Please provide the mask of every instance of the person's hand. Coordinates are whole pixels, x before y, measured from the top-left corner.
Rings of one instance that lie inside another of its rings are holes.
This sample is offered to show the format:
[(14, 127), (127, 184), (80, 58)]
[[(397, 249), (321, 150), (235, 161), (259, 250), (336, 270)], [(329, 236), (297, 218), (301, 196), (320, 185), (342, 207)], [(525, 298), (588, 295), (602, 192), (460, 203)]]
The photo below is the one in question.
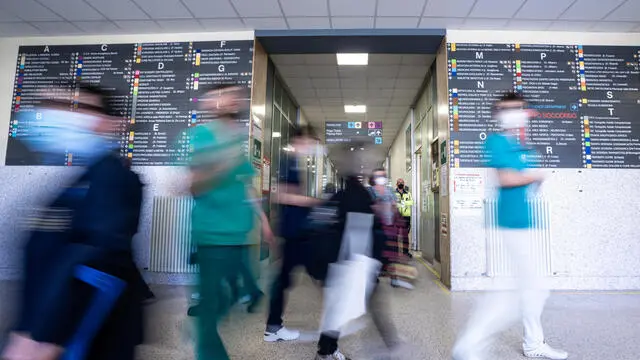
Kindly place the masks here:
[(263, 222), (262, 227), (262, 232), (264, 241), (271, 247), (275, 247), (276, 243), (275, 240), (275, 236), (268, 222), (267, 223)]
[(1, 359), (6, 360), (54, 360), (59, 358), (65, 350), (61, 347), (53, 344), (45, 343), (40, 343), (33, 340), (27, 335), (23, 334), (11, 333), (8, 344), (4, 351), (0, 356)]

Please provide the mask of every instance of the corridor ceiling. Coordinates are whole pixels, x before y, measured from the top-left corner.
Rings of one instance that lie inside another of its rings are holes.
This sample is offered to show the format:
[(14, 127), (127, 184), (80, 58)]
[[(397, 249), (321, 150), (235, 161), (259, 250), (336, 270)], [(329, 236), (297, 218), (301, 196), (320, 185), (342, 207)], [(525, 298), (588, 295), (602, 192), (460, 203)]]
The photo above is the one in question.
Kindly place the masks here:
[(490, 30), (536, 30), (614, 32), (640, 32), (640, 1), (635, 0), (259, 0), (0, 0), (0, 37), (51, 35), (106, 34), (220, 31), (250, 29), (301, 29), (436, 28)]
[[(387, 149), (399, 131), (422, 85), (429, 68), (435, 59), (435, 55), (397, 54), (370, 54), (368, 66), (338, 66), (335, 54), (274, 55), (271, 56), (281, 76), (312, 126), (317, 129), (320, 134), (324, 135), (324, 121), (370, 121), (383, 122), (383, 148)], [(346, 114), (344, 105), (367, 105), (367, 114)]]

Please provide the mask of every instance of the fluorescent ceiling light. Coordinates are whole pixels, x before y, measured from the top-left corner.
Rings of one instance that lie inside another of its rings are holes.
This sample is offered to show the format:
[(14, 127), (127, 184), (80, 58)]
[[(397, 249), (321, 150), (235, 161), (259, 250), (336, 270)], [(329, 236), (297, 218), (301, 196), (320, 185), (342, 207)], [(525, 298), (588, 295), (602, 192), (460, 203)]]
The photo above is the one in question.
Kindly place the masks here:
[(346, 105), (344, 106), (345, 110), (345, 113), (365, 113), (367, 112), (366, 105)]
[(368, 53), (337, 53), (337, 61), (338, 65), (368, 65)]

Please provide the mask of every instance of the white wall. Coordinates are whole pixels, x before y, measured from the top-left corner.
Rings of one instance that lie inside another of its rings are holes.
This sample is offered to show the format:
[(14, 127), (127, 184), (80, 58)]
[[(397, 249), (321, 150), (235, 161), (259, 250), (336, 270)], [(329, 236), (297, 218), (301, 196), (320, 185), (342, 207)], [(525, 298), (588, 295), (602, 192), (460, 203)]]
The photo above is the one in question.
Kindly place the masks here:
[(406, 172), (406, 135), (405, 137), (406, 129), (411, 123), (411, 113), (409, 112), (396, 137), (389, 150), (390, 168), (389, 177), (391, 186), (394, 186), (398, 178), (404, 179), (406, 184), (411, 185), (411, 172)]
[[(545, 169), (547, 180), (542, 188), (543, 196), (550, 202), (552, 242), (552, 269), (556, 274), (549, 280), (555, 289), (582, 289), (595, 290), (640, 289), (640, 268), (638, 264), (640, 257), (640, 230), (636, 224), (640, 216), (640, 209), (637, 205), (640, 191), (636, 185), (640, 170), (583, 169)], [(451, 230), (452, 289), (457, 290), (485, 289), (492, 286), (492, 280), (482, 275), (486, 270), (486, 249), (482, 210), (459, 212), (451, 210)], [(468, 43), (576, 44), (591, 45), (640, 45), (640, 34), (531, 32), (458, 31), (447, 32), (447, 42)], [(485, 169), (451, 169), (450, 188), (456, 173), (478, 172), (486, 181), (488, 177)], [(456, 193), (451, 192), (451, 201), (455, 201)]]
[[(0, 192), (0, 226), (3, 230), (0, 234), (0, 279), (19, 275), (20, 259), (21, 233), (19, 228), (20, 210), (27, 207), (35, 201), (51, 194), (63, 184), (65, 179), (77, 172), (77, 168), (34, 166), (4, 166), (15, 71), (19, 45), (62, 45), (85, 44), (186, 41), (254, 40), (254, 31), (231, 32), (186, 34), (162, 34), (103, 36), (12, 38), (0, 38), (0, 103), (0, 182), (2, 186)], [(183, 183), (182, 179), (183, 169), (179, 167), (136, 167), (146, 185), (140, 231), (134, 242), (137, 250), (136, 254), (139, 264), (144, 267), (148, 265), (151, 216), (151, 200), (153, 196), (174, 194), (181, 191)], [(181, 281), (181, 279), (158, 279), (162, 282), (169, 281)]]

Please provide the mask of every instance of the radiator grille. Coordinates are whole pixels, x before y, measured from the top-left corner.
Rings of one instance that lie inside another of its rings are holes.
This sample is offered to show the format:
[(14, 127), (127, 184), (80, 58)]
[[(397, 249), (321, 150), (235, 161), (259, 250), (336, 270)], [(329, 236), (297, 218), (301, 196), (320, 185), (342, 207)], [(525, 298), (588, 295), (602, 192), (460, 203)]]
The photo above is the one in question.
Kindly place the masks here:
[(181, 274), (193, 274), (198, 272), (198, 266), (189, 264), (189, 257), (196, 249), (191, 239), (191, 213), (193, 206), (193, 201), (191, 197), (154, 197), (152, 215), (151, 243), (149, 271)]
[[(551, 240), (550, 215), (548, 202), (544, 198), (538, 197), (529, 199), (529, 208), (532, 213), (534, 230), (532, 236), (533, 238), (531, 251), (532, 251), (538, 274), (544, 276), (553, 276), (551, 261)], [(485, 226), (487, 259), (487, 270), (486, 275), (490, 277), (505, 277), (513, 275), (513, 267), (509, 259), (499, 228), (495, 225), (497, 222), (497, 199), (485, 199), (484, 205), (485, 211)]]

